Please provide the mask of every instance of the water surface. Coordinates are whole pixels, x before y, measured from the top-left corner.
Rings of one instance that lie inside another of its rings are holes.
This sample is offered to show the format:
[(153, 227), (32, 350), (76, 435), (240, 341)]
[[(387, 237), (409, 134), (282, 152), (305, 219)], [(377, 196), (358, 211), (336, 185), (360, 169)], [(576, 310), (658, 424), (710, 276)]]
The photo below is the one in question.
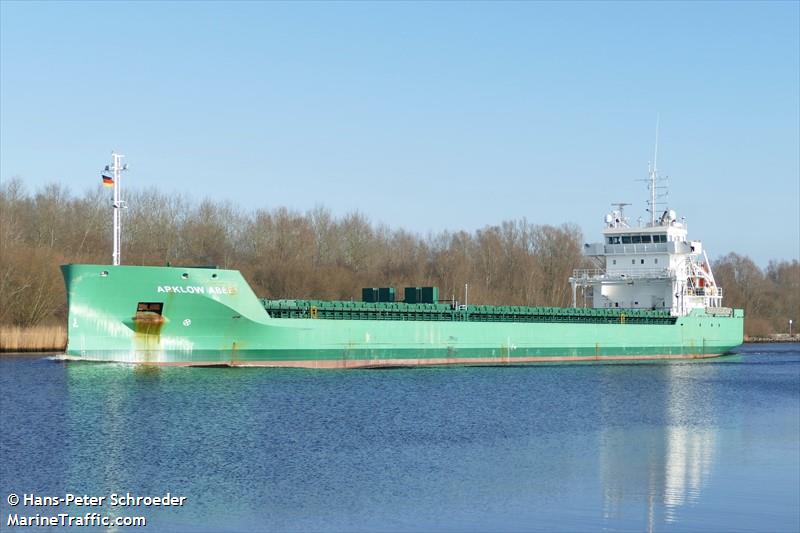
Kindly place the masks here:
[(140, 510), (101, 508), (106, 515), (143, 514), (149, 519), (146, 531), (601, 531), (799, 531), (800, 523), (800, 346), (785, 344), (745, 345), (738, 355), (702, 362), (348, 370), (188, 368), (146, 369), (114, 364), (64, 363), (45, 358), (0, 357), (0, 515), (4, 531), (9, 512), (25, 512), (6, 503), (8, 493), (108, 495), (114, 493), (187, 496), (185, 507)]

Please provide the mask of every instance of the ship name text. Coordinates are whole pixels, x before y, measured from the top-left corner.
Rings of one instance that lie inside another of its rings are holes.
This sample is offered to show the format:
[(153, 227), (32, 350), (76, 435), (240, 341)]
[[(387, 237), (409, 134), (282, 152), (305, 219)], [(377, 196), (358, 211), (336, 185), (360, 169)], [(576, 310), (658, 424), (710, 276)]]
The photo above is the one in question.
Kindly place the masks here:
[(236, 287), (214, 286), (157, 286), (157, 293), (171, 293), (194, 294), (223, 295), (232, 295), (236, 293)]

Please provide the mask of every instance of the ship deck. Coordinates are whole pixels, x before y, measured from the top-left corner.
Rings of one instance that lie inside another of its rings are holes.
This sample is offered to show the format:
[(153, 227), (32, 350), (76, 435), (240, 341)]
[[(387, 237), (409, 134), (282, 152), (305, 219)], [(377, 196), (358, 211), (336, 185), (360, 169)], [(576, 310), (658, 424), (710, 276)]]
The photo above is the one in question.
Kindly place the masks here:
[(676, 318), (665, 310), (569, 308), (516, 306), (494, 306), (486, 305), (454, 306), (450, 304), (412, 304), (401, 302), (367, 302), (312, 300), (276, 300), (262, 299), (261, 303), (272, 318), (293, 318), (347, 320), (429, 321), (472, 322), (574, 323), (605, 324), (627, 323), (632, 324), (669, 325), (676, 323)]

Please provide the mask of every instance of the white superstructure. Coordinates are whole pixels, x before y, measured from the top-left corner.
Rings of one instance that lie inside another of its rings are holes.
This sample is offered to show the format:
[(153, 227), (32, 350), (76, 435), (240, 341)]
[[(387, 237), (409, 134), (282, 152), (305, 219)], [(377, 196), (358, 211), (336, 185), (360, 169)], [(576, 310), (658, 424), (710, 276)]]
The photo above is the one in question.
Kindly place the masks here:
[(624, 204), (613, 204), (616, 208), (606, 215), (603, 242), (584, 245), (584, 255), (594, 259), (598, 268), (575, 270), (570, 280), (573, 292), (573, 306), (576, 306), (578, 288), (582, 291), (585, 303), (590, 296), (593, 308), (626, 308), (668, 310), (675, 316), (682, 316), (697, 308), (717, 308), (721, 306), (722, 292), (715, 282), (709, 261), (701, 242), (687, 239), (687, 225), (683, 219), (679, 220), (674, 210), (666, 209), (657, 217), (656, 210), (656, 192), (658, 178), (654, 163), (649, 173), (648, 184), (650, 197), (647, 201), (650, 221), (632, 226), (624, 214)]

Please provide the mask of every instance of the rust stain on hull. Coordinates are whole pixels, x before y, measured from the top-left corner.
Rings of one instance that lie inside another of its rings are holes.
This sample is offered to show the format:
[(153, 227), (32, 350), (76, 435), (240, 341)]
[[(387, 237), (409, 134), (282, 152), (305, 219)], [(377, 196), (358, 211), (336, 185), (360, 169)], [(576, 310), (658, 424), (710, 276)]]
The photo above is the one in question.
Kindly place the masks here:
[(145, 359), (144, 364), (156, 364), (157, 354), (160, 349), (161, 331), (165, 322), (164, 317), (160, 314), (148, 311), (137, 311), (133, 318), (134, 330), (134, 337), (137, 351), (142, 351), (145, 355)]

